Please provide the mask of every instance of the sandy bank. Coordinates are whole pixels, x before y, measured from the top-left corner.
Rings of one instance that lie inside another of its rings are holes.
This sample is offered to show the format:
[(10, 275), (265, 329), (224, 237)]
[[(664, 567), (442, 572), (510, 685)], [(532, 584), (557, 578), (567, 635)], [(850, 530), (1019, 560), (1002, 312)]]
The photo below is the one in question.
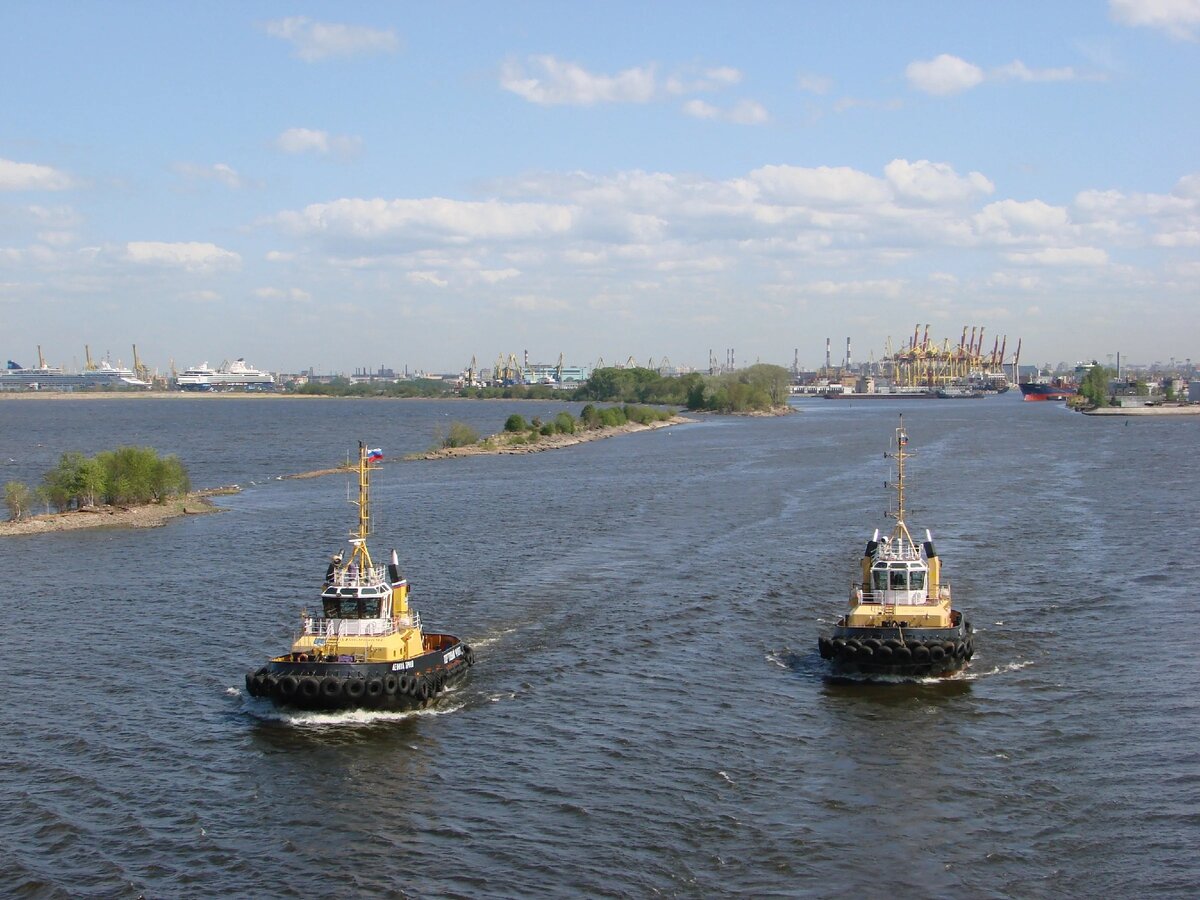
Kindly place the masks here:
[(0, 537), (67, 531), (85, 528), (104, 527), (143, 528), (159, 527), (175, 517), (210, 513), (221, 511), (211, 501), (210, 497), (238, 492), (238, 488), (219, 488), (192, 493), (165, 503), (126, 507), (116, 506), (103, 506), (80, 510), (30, 516), (18, 522), (0, 522)]
[(696, 420), (677, 415), (669, 419), (645, 425), (634, 423), (600, 429), (583, 431), (572, 434), (560, 434), (541, 436), (535, 443), (513, 444), (507, 442), (513, 435), (503, 432), (489, 437), (480, 443), (462, 447), (446, 448), (408, 455), (404, 459), (434, 460), (470, 456), (524, 454), (552, 450), (616, 436), (658, 429), (675, 425), (695, 422)]

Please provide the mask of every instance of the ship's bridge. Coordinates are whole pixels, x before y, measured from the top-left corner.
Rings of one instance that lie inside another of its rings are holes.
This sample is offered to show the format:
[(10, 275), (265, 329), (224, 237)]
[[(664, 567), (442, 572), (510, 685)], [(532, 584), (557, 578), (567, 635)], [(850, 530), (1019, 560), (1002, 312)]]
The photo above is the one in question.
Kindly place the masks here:
[(927, 598), (928, 567), (923, 560), (908, 560), (882, 559), (874, 562), (871, 569), (871, 579), (870, 588), (872, 601), (895, 605), (915, 605), (925, 603)]

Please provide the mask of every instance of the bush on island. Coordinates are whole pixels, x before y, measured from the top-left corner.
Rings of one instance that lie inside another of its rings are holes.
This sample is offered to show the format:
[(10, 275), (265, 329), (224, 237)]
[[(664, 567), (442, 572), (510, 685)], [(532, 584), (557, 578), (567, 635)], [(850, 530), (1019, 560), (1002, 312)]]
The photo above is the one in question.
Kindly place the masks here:
[(508, 417), (503, 428), (507, 432), (524, 432), (530, 427), (522, 415), (514, 413)]

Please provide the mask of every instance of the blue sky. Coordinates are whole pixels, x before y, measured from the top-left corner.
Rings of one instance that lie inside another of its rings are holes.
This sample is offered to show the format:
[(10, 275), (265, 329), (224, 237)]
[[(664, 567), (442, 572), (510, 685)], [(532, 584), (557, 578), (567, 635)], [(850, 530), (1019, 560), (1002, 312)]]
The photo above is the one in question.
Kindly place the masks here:
[(528, 350), (531, 361), (663, 361), (700, 367), (734, 347), (739, 363), (821, 364), (827, 337), (862, 361), (906, 340), (917, 323), (956, 343), (964, 326), (982, 326), (1032, 363), (1121, 355), (1142, 362), (1200, 357), (1200, 0), (1114, 0), (1110, 2), (902, 3), (114, 3), (4, 3), (0, 21), (0, 354), (31, 365), (39, 343), (51, 364), (79, 365), (84, 347), (129, 362), (131, 343), (159, 369), (243, 356), (263, 369), (336, 371), (384, 365), (446, 372)]

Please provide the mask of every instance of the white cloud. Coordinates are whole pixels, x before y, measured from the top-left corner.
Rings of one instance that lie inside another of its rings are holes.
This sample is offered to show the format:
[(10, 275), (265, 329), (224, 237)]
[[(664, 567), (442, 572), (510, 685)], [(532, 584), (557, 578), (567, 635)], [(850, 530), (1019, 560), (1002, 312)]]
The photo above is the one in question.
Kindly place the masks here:
[(978, 196), (994, 193), (994, 184), (980, 173), (972, 172), (964, 177), (957, 174), (950, 165), (922, 160), (913, 163), (897, 158), (885, 166), (885, 176), (899, 197), (933, 204), (965, 202)]
[(227, 268), (235, 268), (241, 264), (241, 256), (235, 252), (226, 250), (211, 243), (199, 242), (130, 242), (125, 245), (125, 258), (130, 262), (181, 268), (188, 271), (200, 271)]
[(820, 95), (826, 95), (833, 87), (833, 80), (829, 77), (803, 73), (797, 76), (797, 87), (799, 91)]
[(185, 178), (197, 180), (209, 180), (218, 182), (232, 189), (238, 189), (243, 187), (243, 181), (237, 172), (229, 165), (222, 163), (218, 163), (207, 166), (184, 162), (174, 165), (175, 171)]
[(285, 289), (270, 287), (265, 287), (254, 290), (255, 296), (267, 300), (280, 300), (296, 302), (310, 302), (311, 294), (299, 288), (291, 288)]
[(330, 135), (327, 131), (295, 127), (286, 130), (280, 134), (276, 140), (276, 147), (287, 154), (299, 154), (309, 152), (324, 156), (332, 154), (344, 157), (351, 156), (361, 149), (361, 137)]
[(1085, 247), (1062, 248), (1058, 247), (1025, 252), (1006, 253), (1006, 257), (1015, 264), (1030, 265), (1090, 267), (1106, 266), (1110, 260), (1107, 252), (1099, 248)]
[(528, 61), (535, 74), (527, 74), (521, 64), (514, 60), (507, 60), (501, 67), (501, 87), (533, 103), (541, 105), (572, 105), (589, 106), (601, 103), (646, 103), (654, 99), (656, 92), (655, 66), (651, 65), (626, 69), (612, 76), (593, 74), (576, 64), (562, 61), (548, 55), (530, 57)]
[(1112, 18), (1118, 23), (1136, 27), (1149, 27), (1164, 31), (1173, 39), (1195, 41), (1200, 27), (1200, 0), (1110, 0), (1109, 7)]
[(880, 203), (889, 200), (891, 195), (886, 182), (849, 167), (826, 167), (806, 168), (782, 165), (768, 165), (752, 171), (748, 178), (762, 193), (762, 199), (770, 203), (793, 205), (836, 206), (855, 206)]
[(399, 47), (399, 40), (393, 29), (377, 29), (363, 26), (318, 22), (303, 16), (296, 16), (266, 23), (265, 30), (271, 36), (292, 43), (294, 56), (308, 62), (340, 57), (348, 57), (395, 52)]
[(768, 121), (769, 116), (763, 105), (751, 100), (742, 100), (730, 108), (724, 109), (697, 98), (685, 102), (682, 108), (686, 114), (695, 118), (753, 125), (762, 124)]
[(681, 73), (674, 74), (666, 78), (664, 85), (666, 92), (673, 95), (717, 91), (740, 83), (743, 77), (739, 69), (727, 66), (721, 66), (707, 69), (696, 75)]
[(704, 119), (718, 119), (721, 113), (720, 109), (704, 100), (697, 99), (693, 99), (688, 101), (682, 106), (685, 113), (695, 118)]
[(992, 70), (988, 76), (989, 80), (1013, 80), (1025, 82), (1074, 81), (1079, 77), (1072, 67), (1066, 67), (1034, 70), (1029, 68), (1020, 60), (1015, 60), (1010, 63)]
[(52, 191), (65, 190), (73, 186), (73, 181), (69, 176), (51, 167), (32, 163), (24, 163), (0, 158), (0, 191), (14, 191), (47, 190)]
[(440, 288), (444, 288), (448, 286), (449, 282), (431, 271), (414, 271), (407, 273), (406, 277), (409, 282), (415, 284), (428, 284)]
[(985, 72), (981, 67), (955, 56), (943, 54), (930, 61), (916, 61), (906, 66), (906, 75), (910, 86), (925, 93), (941, 96), (948, 96), (972, 89), (987, 81), (995, 82), (1014, 81), (1029, 83), (1079, 80), (1081, 76), (1071, 67), (1032, 69), (1019, 59)]
[(574, 225), (576, 213), (568, 206), (532, 203), (476, 202), (430, 198), (417, 200), (347, 199), (307, 206), (303, 211), (282, 213), (278, 218), (287, 231), (302, 235), (316, 235), (363, 240), (395, 239), (409, 237), (460, 242), (485, 239), (519, 239), (564, 233)]
[(906, 68), (905, 72), (910, 85), (923, 92), (943, 96), (955, 94), (975, 87), (984, 80), (984, 72), (979, 67), (953, 55), (941, 54), (932, 60), (911, 62)]
[(505, 280), (517, 277), (521, 274), (519, 270), (514, 268), (509, 267), (504, 269), (494, 270), (481, 270), (478, 275), (482, 280), (490, 284), (495, 284)]
[(543, 312), (564, 310), (569, 308), (569, 304), (562, 299), (529, 295), (512, 297), (508, 304), (511, 308), (526, 312)]
[(295, 253), (284, 251), (268, 251), (264, 258), (269, 262), (285, 263), (293, 261), (298, 257)]

